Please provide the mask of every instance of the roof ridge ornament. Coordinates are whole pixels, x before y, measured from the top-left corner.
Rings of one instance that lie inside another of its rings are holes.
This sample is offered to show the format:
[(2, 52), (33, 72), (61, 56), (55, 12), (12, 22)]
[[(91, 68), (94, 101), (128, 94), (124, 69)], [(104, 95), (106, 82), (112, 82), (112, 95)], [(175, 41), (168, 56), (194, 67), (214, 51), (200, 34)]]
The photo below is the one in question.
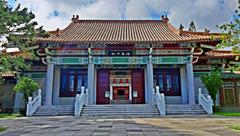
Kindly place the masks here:
[(60, 35), (60, 30), (61, 29), (57, 28), (56, 33), (57, 37), (58, 36)]
[(181, 31), (183, 31), (184, 27), (182, 24), (180, 24), (179, 29)]
[(163, 14), (161, 17), (163, 22), (165, 23), (169, 21), (168, 17), (167, 16), (167, 15), (164, 16)]
[(79, 15), (73, 15), (72, 19), (71, 19), (73, 23), (76, 23), (79, 19)]

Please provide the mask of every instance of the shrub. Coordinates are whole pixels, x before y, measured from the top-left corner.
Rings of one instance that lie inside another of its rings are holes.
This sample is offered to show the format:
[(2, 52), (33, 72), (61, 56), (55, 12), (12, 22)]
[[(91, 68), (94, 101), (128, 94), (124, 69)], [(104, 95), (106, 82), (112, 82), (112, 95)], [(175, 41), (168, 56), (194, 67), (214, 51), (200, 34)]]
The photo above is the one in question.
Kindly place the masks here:
[(208, 90), (209, 94), (212, 98), (215, 103), (216, 97), (216, 95), (218, 92), (223, 83), (223, 81), (221, 77), (221, 73), (219, 71), (215, 70), (213, 71), (212, 71), (210, 75), (204, 76), (201, 77), (201, 79), (203, 83), (206, 87)]
[(31, 78), (25, 77), (21, 77), (19, 81), (15, 86), (13, 89), (14, 91), (18, 92), (22, 92), (24, 96), (25, 103), (27, 103), (28, 99), (28, 97), (32, 96), (34, 91), (36, 91), (39, 87), (37, 83), (33, 80)]

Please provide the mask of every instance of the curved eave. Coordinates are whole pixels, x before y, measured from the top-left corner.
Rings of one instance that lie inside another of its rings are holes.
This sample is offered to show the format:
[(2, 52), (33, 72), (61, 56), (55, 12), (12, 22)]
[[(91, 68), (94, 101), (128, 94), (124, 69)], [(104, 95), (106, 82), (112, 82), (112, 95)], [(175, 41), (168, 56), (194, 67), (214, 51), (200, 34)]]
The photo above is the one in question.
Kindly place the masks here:
[(185, 40), (179, 40), (163, 41), (73, 41), (57, 40), (45, 39), (41, 39), (36, 41), (39, 43), (55, 43), (72, 44), (88, 44), (90, 43), (97, 44), (95, 43), (99, 44), (97, 43), (104, 44), (125, 44), (123, 43), (127, 44), (142, 43), (173, 43), (190, 42), (207, 42), (220, 41), (220, 39), (213, 40), (207, 39), (197, 39), (191, 40), (193, 39)]

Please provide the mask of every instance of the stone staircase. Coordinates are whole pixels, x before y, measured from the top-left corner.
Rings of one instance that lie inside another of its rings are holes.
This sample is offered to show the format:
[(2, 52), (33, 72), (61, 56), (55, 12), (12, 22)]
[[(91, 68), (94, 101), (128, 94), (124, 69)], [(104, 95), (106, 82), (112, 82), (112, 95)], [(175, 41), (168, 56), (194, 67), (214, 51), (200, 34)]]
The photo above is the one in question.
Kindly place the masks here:
[(110, 105), (89, 105), (84, 107), (82, 112), (81, 115), (82, 116), (126, 116), (143, 117), (159, 117), (159, 112), (156, 106), (155, 105), (141, 104), (112, 104)]
[(53, 106), (48, 107), (50, 106), (46, 107), (48, 106), (43, 106), (39, 107), (35, 113), (34, 112), (33, 116), (73, 116), (74, 114), (74, 105), (51, 105)]
[[(159, 112), (156, 106), (155, 105), (143, 104), (111, 104), (107, 105), (92, 105), (84, 106), (80, 116), (122, 116), (147, 117), (160, 117)], [(39, 107), (35, 113), (34, 112), (33, 116), (73, 116), (74, 114), (74, 105), (53, 105), (49, 107), (45, 106), (43, 106)], [(206, 112), (198, 105), (192, 105), (172, 104), (167, 104), (166, 107), (166, 114), (169, 115), (206, 115)]]
[(167, 104), (166, 107), (166, 114), (169, 115), (195, 115), (208, 114), (198, 105), (192, 105), (176, 104)]

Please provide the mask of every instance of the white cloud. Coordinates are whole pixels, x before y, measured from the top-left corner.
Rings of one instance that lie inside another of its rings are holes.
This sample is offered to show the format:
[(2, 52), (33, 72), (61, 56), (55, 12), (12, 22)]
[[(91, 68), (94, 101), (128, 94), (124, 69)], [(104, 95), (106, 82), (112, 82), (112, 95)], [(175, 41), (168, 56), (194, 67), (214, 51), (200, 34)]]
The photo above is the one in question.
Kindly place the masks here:
[[(128, 19), (146, 19), (157, 18), (153, 15), (160, 15), (160, 13), (168, 11), (169, 13), (168, 15), (172, 24), (177, 28), (181, 22), (187, 29), (190, 21), (194, 20), (196, 25), (199, 30), (203, 30), (206, 26), (212, 30), (216, 30), (216, 25), (228, 22), (231, 20), (234, 11), (237, 7), (237, 0), (67, 0), (18, 0), (18, 2), (27, 7), (31, 10), (36, 14), (36, 20), (39, 24), (44, 26), (45, 29), (50, 30), (54, 30), (57, 28), (63, 28), (67, 26), (73, 14), (79, 14), (80, 18), (89, 19), (120, 19), (124, 16)], [(59, 16), (53, 16), (54, 9), (60, 13)]]

